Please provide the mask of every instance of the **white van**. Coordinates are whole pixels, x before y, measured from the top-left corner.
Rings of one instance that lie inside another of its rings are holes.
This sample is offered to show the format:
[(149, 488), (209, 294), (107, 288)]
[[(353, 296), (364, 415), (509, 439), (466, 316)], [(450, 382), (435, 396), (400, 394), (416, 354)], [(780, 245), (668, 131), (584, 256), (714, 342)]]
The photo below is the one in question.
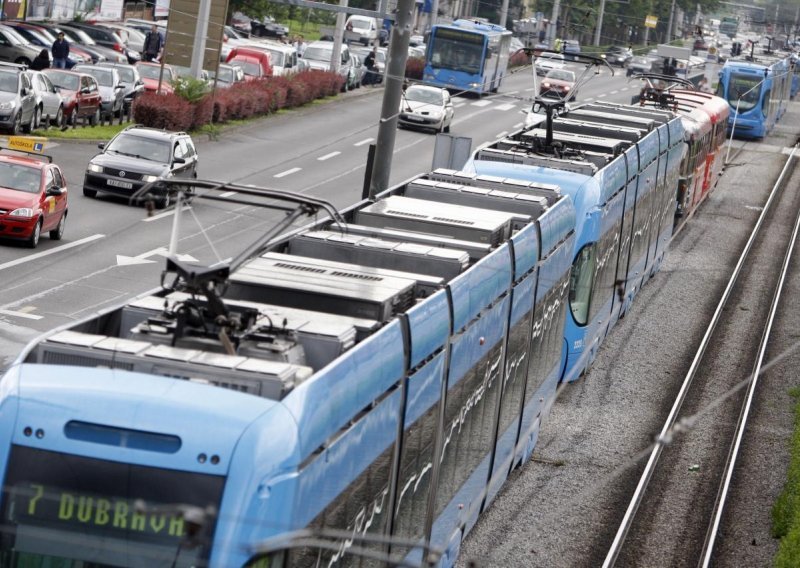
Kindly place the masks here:
[(380, 26), (375, 18), (359, 15), (350, 15), (346, 21), (345, 28), (345, 38), (349, 41), (356, 41), (366, 45), (373, 44), (379, 37)]
[(295, 48), (289, 45), (266, 41), (252, 41), (247, 44), (247, 47), (267, 52), (270, 57), (270, 61), (273, 71), (273, 75), (278, 76), (287, 74), (297, 72), (305, 68), (298, 56)]

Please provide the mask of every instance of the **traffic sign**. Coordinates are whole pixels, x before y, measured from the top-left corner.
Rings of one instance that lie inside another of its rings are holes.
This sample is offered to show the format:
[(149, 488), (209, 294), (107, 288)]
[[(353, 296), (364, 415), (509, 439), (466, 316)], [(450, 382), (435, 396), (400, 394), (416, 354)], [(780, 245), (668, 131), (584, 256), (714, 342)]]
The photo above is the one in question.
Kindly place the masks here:
[(658, 21), (658, 17), (654, 15), (647, 15), (645, 21), (645, 27), (652, 28), (656, 28)]

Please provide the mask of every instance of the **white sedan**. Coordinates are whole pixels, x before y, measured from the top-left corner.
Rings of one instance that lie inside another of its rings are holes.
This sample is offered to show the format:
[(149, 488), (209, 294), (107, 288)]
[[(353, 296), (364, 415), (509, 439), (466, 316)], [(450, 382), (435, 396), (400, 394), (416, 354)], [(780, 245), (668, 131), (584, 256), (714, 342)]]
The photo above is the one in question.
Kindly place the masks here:
[(449, 92), (445, 89), (435, 87), (419, 85), (408, 86), (401, 100), (400, 111), (398, 121), (399, 126), (430, 129), (436, 132), (449, 132), (454, 113), (454, 109)]
[(535, 57), (534, 64), (537, 75), (541, 75), (543, 76), (553, 70), (560, 70), (565, 68), (565, 58), (563, 54), (557, 53), (545, 52)]

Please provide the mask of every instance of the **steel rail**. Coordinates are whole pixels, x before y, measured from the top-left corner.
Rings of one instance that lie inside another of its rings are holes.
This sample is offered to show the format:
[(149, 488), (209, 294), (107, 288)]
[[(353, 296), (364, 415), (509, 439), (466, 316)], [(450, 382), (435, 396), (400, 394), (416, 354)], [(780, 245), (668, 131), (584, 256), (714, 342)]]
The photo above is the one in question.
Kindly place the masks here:
[[(755, 394), (773, 324), (782, 295), (783, 289), (800, 227), (800, 211), (798, 211), (789, 244), (784, 257), (778, 282), (773, 297), (766, 325), (761, 340), (756, 361), (747, 390), (745, 399), (737, 425), (735, 437), (728, 458), (725, 469), (725, 474), (715, 504), (715, 511), (704, 543), (699, 567), (708, 568), (710, 564), (712, 555), (728, 494), (733, 474)], [(796, 145), (789, 159), (791, 159), (797, 149)]]
[(657, 438), (625, 514), (603, 563), (603, 568), (610, 568), (615, 564), (653, 474), (664, 447), (671, 440), (677, 418), (689, 389), (721, 316), (746, 260), (758, 235), (786, 174), (798, 148), (797, 144), (787, 160), (778, 178), (773, 187), (761, 213), (739, 258), (711, 320), (667, 418)]

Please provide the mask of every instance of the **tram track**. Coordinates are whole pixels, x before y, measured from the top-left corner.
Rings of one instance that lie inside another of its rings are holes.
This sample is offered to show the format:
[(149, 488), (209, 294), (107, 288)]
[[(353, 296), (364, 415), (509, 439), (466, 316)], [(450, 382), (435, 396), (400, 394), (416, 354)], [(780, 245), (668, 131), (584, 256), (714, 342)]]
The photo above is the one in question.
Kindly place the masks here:
[(784, 191), (796, 165), (798, 150), (796, 145), (765, 202), (763, 210), (739, 259), (652, 450), (605, 559), (604, 566), (710, 566), (738, 456), (757, 382), (745, 380), (759, 374), (770, 337), (770, 331), (780, 298), (780, 291), (800, 222), (800, 198), (797, 191)]

